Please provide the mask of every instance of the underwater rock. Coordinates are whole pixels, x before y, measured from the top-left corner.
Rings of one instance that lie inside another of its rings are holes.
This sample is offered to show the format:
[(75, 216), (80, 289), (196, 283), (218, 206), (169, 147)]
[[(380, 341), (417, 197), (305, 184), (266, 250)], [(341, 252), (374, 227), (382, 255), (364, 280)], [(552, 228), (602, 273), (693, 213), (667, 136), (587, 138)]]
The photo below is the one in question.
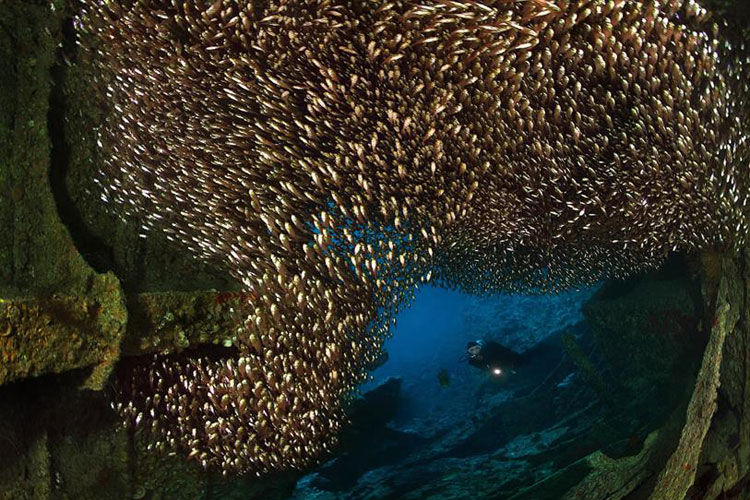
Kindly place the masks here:
[(362, 430), (381, 427), (394, 418), (401, 402), (401, 391), (402, 379), (399, 377), (389, 377), (376, 387), (363, 394), (361, 398), (356, 399), (352, 402), (348, 412), (348, 416), (354, 425), (361, 427)]
[(471, 340), (482, 338), (489, 338), (497, 340), (504, 344), (513, 346), (514, 350), (520, 352), (530, 348), (553, 332), (578, 323), (584, 319), (581, 310), (582, 306), (597, 291), (596, 287), (574, 290), (547, 296), (509, 295), (484, 297), (480, 296), (470, 296), (468, 306), (463, 313), (464, 330)]
[[(306, 498), (327, 492), (334, 493), (333, 498), (361, 499), (372, 498), (508, 498), (516, 494), (529, 499), (556, 499), (588, 474), (592, 468), (581, 459), (602, 448), (612, 456), (637, 453), (641, 447), (630, 447), (635, 426), (654, 427), (656, 420), (633, 423), (627, 406), (616, 409), (623, 416), (613, 418), (579, 377), (568, 377), (575, 365), (565, 357), (558, 334), (530, 350), (534, 362), (520, 373), (523, 383), (503, 387), (511, 394), (502, 399), (488, 392), (481, 394), (476, 409), (467, 408), (464, 416), (447, 423), (447, 427), (415, 443), (412, 449), (372, 463), (368, 471), (355, 467), (348, 468), (350, 447), (342, 443), (336, 454), (336, 459), (299, 484), (295, 498)], [(580, 326), (574, 330), (588, 350), (591, 343), (590, 332)], [(558, 474), (553, 481), (539, 485), (540, 478)], [(327, 467), (347, 473), (340, 473), (331, 480)], [(612, 425), (601, 425), (604, 420)]]
[[(718, 270), (702, 274), (701, 286), (705, 309), (709, 311), (706, 328), (710, 331), (710, 336), (689, 404), (676, 419), (672, 416), (660, 430), (659, 443), (655, 443), (648, 463), (634, 467), (629, 472), (626, 459), (617, 460), (617, 467), (626, 466), (622, 471), (625, 479), (636, 473), (642, 476), (645, 467), (653, 479), (640, 484), (618, 481), (620, 485), (631, 484), (620, 493), (626, 495), (635, 491), (634, 496), (655, 499), (688, 498), (692, 499), (745, 498), (748, 494), (747, 474), (750, 469), (750, 407), (746, 398), (747, 384), (742, 384), (744, 376), (738, 376), (738, 371), (745, 373), (750, 364), (749, 344), (750, 330), (739, 320), (747, 310), (747, 292), (750, 276), (744, 264), (750, 254), (745, 250), (739, 255), (703, 256), (703, 262), (718, 260)], [(599, 473), (595, 470), (578, 486), (570, 490), (566, 498), (580, 498), (575, 494), (582, 492), (585, 498), (604, 498), (611, 494), (612, 484), (598, 481)], [(675, 438), (662, 439), (661, 434), (673, 434)]]
[(401, 378), (390, 377), (381, 384), (354, 401), (348, 413), (350, 424), (342, 431), (340, 443), (336, 450), (341, 454), (317, 469), (315, 475), (309, 482), (310, 487), (332, 491), (344, 491), (352, 487), (363, 473), (386, 464), (397, 462), (426, 441), (418, 435), (389, 428), (387, 424), (395, 417), (401, 403)]

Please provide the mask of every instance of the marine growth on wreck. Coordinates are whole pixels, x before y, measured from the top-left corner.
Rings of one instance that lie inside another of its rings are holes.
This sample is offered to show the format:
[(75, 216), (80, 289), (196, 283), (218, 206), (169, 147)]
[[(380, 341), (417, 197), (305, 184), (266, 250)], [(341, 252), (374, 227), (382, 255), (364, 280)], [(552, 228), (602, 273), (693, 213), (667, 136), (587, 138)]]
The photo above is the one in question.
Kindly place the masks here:
[(101, 199), (121, 217), (141, 220), (145, 237), (158, 232), (199, 258), (222, 262), (243, 285), (235, 345), (212, 354), (158, 357), (119, 369), (116, 408), (125, 419), (152, 434), (155, 448), (175, 451), (211, 470), (263, 473), (311, 465), (330, 449), (345, 421), (343, 408), (380, 354), (390, 324), (422, 282), (472, 293), (559, 291), (656, 267), (673, 251), (742, 247), (748, 230), (750, 65), (745, 44), (694, 1), (453, 0), (372, 2), (324, 0), (241, 1), (82, 1), (74, 20), (79, 69), (91, 77), (91, 96), (106, 113), (97, 134)]

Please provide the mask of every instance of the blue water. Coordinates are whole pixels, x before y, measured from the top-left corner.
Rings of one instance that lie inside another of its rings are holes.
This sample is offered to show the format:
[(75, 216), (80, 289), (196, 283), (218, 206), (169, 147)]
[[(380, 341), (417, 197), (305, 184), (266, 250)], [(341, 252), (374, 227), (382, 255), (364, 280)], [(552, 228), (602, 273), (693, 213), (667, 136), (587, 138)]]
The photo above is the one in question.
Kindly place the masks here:
[[(411, 484), (410, 473), (403, 475), (400, 464), (404, 464), (417, 474), (425, 474), (424, 481), (435, 480), (452, 468), (449, 460), (459, 460), (463, 467), (472, 467), (472, 457), (450, 459), (444, 463), (439, 457), (442, 445), (455, 451), (463, 438), (480, 429), (488, 408), (511, 401), (515, 397), (513, 384), (496, 384), (490, 381), (491, 376), (467, 364), (464, 354), (467, 342), (481, 338), (494, 340), (518, 352), (523, 352), (550, 336), (584, 320), (580, 307), (597, 289), (593, 288), (556, 295), (524, 296), (501, 295), (480, 297), (425, 285), (417, 291), (412, 305), (400, 313), (384, 348), (390, 359), (372, 373), (372, 380), (360, 387), (362, 394), (380, 385), (390, 377), (401, 378), (401, 395), (395, 417), (386, 424), (390, 431), (371, 429), (378, 437), (370, 444), (366, 443), (368, 431), (360, 440), (359, 448), (342, 450), (327, 463), (299, 481), (293, 498), (297, 500), (317, 498), (376, 498), (387, 490), (367, 493), (372, 486), (377, 490), (392, 481), (398, 485), (391, 493), (418, 487), (421, 480)], [(527, 435), (506, 444), (505, 459), (491, 459), (497, 467), (514, 466), (513, 453), (532, 453), (547, 440), (555, 440), (563, 428), (540, 434), (535, 442)], [(425, 439), (424, 444), (405, 451), (397, 445), (405, 439)], [(568, 380), (574, 375), (569, 366), (558, 374), (555, 383)], [(443, 370), (449, 382), (440, 384), (438, 375)], [(411, 460), (419, 461), (424, 460), (424, 466), (415, 466)], [(368, 455), (371, 446), (379, 450)], [(372, 408), (377, 413), (382, 407)]]
[(495, 340), (520, 353), (553, 333), (583, 320), (581, 306), (598, 288), (591, 288), (554, 295), (523, 296), (519, 295), (499, 295), (484, 297), (473, 296), (456, 291), (427, 286), (418, 289), (413, 305), (399, 314), (391, 336), (384, 347), (390, 359), (372, 373), (373, 379), (361, 388), (366, 391), (392, 375), (403, 378), (403, 388), (410, 400), (429, 400), (434, 390), (439, 389), (437, 374), (441, 369), (447, 370), (451, 380), (450, 388), (442, 388), (442, 394), (448, 392), (454, 381), (477, 383), (483, 376), (461, 359), (468, 341), (483, 338)]

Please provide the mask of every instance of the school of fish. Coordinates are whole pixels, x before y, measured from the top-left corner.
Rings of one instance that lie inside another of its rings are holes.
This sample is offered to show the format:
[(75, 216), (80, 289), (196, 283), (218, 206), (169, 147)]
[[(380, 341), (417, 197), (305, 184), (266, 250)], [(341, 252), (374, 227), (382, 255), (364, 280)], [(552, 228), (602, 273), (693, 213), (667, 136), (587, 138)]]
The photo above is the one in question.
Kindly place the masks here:
[(232, 0), (81, 0), (75, 23), (80, 68), (91, 73), (91, 99), (105, 111), (96, 135), (101, 163), (97, 179), (102, 199), (124, 218), (141, 220), (146, 234), (157, 231), (200, 258), (222, 261), (244, 285), (247, 297), (232, 354), (159, 356), (121, 372), (116, 409), (126, 421), (152, 436), (154, 448), (183, 454), (206, 468), (231, 473), (263, 473), (309, 466), (331, 449), (345, 420), (345, 405), (377, 358), (397, 312), (409, 303), (418, 284), (430, 281), (474, 293), (554, 291), (617, 277), (660, 264), (669, 252), (742, 245), (747, 241), (750, 174), (750, 64), (744, 42), (734, 39), (693, 0), (270, 0), (263, 2)]

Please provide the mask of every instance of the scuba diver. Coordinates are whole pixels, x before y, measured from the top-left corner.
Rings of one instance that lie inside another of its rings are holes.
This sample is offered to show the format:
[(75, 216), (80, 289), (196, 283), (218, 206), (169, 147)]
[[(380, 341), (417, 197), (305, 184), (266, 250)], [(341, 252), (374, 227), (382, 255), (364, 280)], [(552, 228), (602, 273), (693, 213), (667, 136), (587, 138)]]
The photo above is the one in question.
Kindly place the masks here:
[(516, 373), (517, 369), (524, 365), (527, 361), (524, 355), (518, 353), (492, 340), (478, 340), (467, 343), (466, 353), (469, 364), (486, 372), (495, 378), (505, 378)]

